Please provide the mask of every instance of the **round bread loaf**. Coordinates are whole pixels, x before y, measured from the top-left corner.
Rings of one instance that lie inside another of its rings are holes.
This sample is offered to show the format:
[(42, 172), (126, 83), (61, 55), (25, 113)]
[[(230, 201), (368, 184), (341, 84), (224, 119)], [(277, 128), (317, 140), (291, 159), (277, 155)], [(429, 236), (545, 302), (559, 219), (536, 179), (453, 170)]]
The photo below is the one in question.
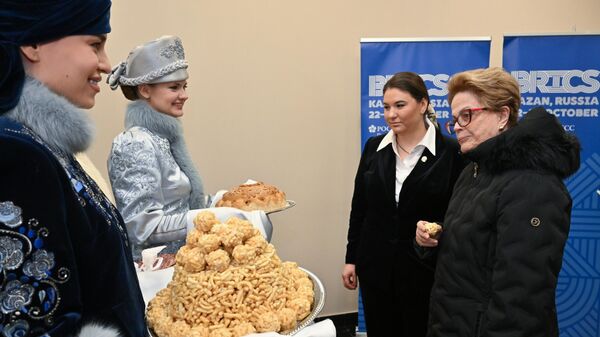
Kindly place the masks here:
[(261, 210), (268, 212), (280, 209), (287, 206), (286, 195), (276, 187), (262, 182), (256, 182), (258, 183), (244, 184), (239, 186), (224, 194), (221, 200), (217, 201), (216, 207), (232, 207), (247, 211)]

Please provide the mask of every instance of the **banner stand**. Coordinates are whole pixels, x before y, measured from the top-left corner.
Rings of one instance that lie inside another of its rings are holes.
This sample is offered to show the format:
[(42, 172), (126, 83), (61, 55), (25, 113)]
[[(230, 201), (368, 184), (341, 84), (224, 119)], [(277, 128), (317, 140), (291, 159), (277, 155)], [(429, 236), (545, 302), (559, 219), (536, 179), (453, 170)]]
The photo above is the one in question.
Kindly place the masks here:
[(519, 82), (522, 98), (520, 115), (524, 115), (533, 107), (541, 105), (558, 117), (565, 130), (573, 133), (579, 138), (582, 148), (580, 170), (565, 181), (573, 201), (569, 237), (566, 244), (556, 292), (556, 307), (560, 337), (591, 336), (600, 336), (600, 131), (600, 34), (571, 34), (524, 35), (505, 35), (503, 46), (503, 65)]

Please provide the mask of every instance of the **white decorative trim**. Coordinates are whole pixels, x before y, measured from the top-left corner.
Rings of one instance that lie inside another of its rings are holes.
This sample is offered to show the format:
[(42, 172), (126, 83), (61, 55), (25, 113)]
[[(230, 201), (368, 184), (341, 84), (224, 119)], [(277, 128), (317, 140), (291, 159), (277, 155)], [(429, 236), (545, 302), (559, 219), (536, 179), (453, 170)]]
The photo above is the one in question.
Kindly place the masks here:
[(491, 41), (491, 36), (482, 36), (480, 37), (426, 37), (404, 38), (361, 38), (360, 41), (362, 43), (389, 42), (433, 42), (456, 41)]
[(136, 86), (141, 84), (145, 84), (169, 74), (177, 70), (187, 68), (188, 64), (186, 60), (178, 60), (178, 61), (171, 63), (164, 67), (160, 69), (151, 72), (145, 75), (133, 78), (127, 78), (121, 75), (119, 79), (119, 84), (127, 86)]
[(557, 33), (528, 33), (504, 34), (503, 37), (525, 37), (529, 36), (533, 37), (548, 36), (581, 36), (600, 35), (600, 32), (559, 32)]
[(89, 323), (84, 325), (76, 337), (122, 337), (118, 330), (112, 327), (104, 325), (97, 323)]

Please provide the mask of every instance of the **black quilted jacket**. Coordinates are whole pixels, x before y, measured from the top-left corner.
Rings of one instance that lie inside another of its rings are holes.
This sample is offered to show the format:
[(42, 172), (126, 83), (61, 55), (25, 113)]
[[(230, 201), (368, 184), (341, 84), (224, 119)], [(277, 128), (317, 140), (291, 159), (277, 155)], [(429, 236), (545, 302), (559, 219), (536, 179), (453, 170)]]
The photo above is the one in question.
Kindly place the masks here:
[(498, 337), (538, 337), (559, 336), (555, 306), (555, 291), (564, 248), (570, 225), (571, 198), (562, 181), (578, 169), (580, 147), (576, 138), (564, 131), (557, 119), (542, 108), (532, 110), (513, 128), (483, 143), (466, 155), (473, 162), (465, 168), (457, 182), (445, 218), (443, 235), (440, 240), (435, 281), (431, 294), (428, 337), (447, 337), (491, 336)]

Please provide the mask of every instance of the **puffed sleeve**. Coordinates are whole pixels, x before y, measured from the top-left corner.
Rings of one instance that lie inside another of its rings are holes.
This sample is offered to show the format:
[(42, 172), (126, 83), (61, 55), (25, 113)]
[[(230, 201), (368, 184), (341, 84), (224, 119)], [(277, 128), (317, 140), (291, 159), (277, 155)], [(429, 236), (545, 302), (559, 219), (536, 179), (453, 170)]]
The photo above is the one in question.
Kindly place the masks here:
[[(79, 201), (74, 193), (67, 177), (61, 166), (49, 154), (38, 147), (26, 142), (8, 138), (0, 137), (0, 311), (0, 322), (3, 336), (40, 336), (46, 334), (53, 336), (74, 336), (81, 326), (84, 315), (80, 277), (78, 273), (78, 259), (74, 252), (72, 226), (68, 219), (72, 216), (73, 210), (70, 205), (79, 205)], [(77, 223), (84, 227), (86, 223)]]
[(347, 236), (347, 245), (346, 250), (345, 263), (350, 264), (356, 264), (356, 254), (358, 247), (363, 223), (365, 218), (368, 205), (368, 201), (366, 197), (364, 182), (364, 174), (367, 170), (371, 155), (375, 150), (376, 143), (371, 137), (365, 145), (359, 164), (356, 175), (354, 185), (354, 190), (352, 199), (348, 233)]
[(184, 239), (187, 231), (186, 226), (187, 211), (165, 214), (165, 198), (163, 194), (163, 185), (161, 169), (161, 164), (156, 154), (155, 145), (148, 134), (126, 132), (117, 137), (113, 145), (108, 163), (109, 175), (117, 206), (122, 215), (127, 226), (129, 237), (137, 244), (145, 243), (150, 244), (167, 242)]
[(523, 172), (515, 176), (499, 195), (497, 214), (495, 259), (493, 263), (491, 298), (483, 323), (487, 325), (486, 336), (515, 336), (515, 331), (521, 336), (547, 336), (556, 335), (557, 331), (547, 331), (556, 327), (556, 322), (547, 322), (551, 317), (555, 317), (555, 307), (554, 296), (558, 275), (561, 267), (563, 252), (570, 225), (571, 198), (560, 180), (555, 176), (529, 172)]

